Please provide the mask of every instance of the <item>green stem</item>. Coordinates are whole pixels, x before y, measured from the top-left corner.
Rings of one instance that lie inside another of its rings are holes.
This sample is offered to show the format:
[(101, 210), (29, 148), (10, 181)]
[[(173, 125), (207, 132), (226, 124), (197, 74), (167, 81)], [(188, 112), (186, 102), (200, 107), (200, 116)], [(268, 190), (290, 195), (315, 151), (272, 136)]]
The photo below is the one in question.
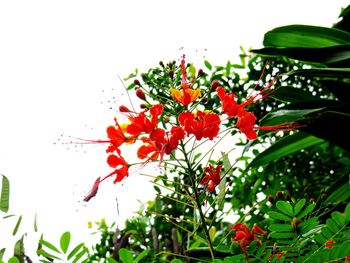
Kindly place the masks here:
[(196, 183), (194, 177), (195, 176), (192, 167), (190, 160), (189, 160), (185, 150), (185, 148), (182, 142), (180, 142), (181, 147), (183, 151), (189, 174), (190, 179), (193, 189), (195, 200), (200, 216), (202, 226), (204, 230), (208, 243), (211, 256), (212, 260), (214, 260), (214, 251), (213, 247), (207, 226), (205, 221), (205, 217), (201, 208), (201, 204), (199, 198), (198, 191), (197, 193)]

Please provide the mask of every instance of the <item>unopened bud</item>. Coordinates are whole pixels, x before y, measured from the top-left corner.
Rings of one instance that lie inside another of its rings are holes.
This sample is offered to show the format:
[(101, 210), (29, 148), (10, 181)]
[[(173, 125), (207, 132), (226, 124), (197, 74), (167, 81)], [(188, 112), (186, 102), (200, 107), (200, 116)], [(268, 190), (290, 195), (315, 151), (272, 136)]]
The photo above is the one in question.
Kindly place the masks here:
[(143, 109), (147, 109), (148, 108), (146, 104), (140, 104), (140, 108)]
[(203, 74), (204, 76), (204, 71), (201, 69), (199, 69), (198, 72), (198, 77), (202, 76)]
[(173, 70), (169, 70), (168, 74), (170, 78), (173, 78), (174, 74), (174, 71)]
[(144, 73), (142, 73), (141, 76), (143, 81), (146, 82), (148, 79), (147, 75)]
[(140, 85), (140, 83), (138, 79), (135, 79), (134, 82), (135, 85)]
[(142, 100), (145, 100), (146, 102), (146, 98), (145, 94), (142, 89), (138, 88), (137, 90), (136, 88), (136, 96)]
[(269, 195), (268, 197), (268, 201), (271, 201), (269, 202), (274, 203), (274, 196), (273, 195)]
[(169, 117), (168, 116), (164, 116), (163, 121), (164, 123), (168, 123), (169, 121)]
[(119, 111), (121, 112), (125, 112), (126, 113), (131, 111), (126, 107), (127, 106), (122, 105), (119, 107)]
[(220, 86), (220, 82), (218, 80), (214, 80), (211, 84), (211, 88), (214, 90), (215, 90)]
[(315, 198), (310, 198), (310, 202), (315, 203), (316, 199), (315, 201)]
[(203, 100), (201, 101), (205, 103), (208, 102), (208, 98), (206, 97), (204, 97), (200, 100)]
[(290, 194), (287, 193), (285, 196), (285, 199), (288, 201), (290, 201)]
[(278, 198), (282, 198), (283, 196), (283, 195), (282, 191), (278, 191), (276, 195), (277, 195)]
[(159, 64), (160, 66), (164, 67), (164, 65), (163, 61), (160, 61)]

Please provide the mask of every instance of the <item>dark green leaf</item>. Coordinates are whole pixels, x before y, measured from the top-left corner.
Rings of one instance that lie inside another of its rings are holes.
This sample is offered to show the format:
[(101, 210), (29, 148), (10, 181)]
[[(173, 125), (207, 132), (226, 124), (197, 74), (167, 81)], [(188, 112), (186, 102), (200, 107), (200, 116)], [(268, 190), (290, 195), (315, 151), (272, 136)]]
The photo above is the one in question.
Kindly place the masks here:
[(336, 233), (339, 229), (339, 227), (333, 219), (327, 219), (326, 224), (329, 229), (334, 233)]
[(293, 208), (291, 204), (289, 202), (285, 201), (278, 201), (276, 204), (277, 209), (284, 213), (285, 214), (292, 217), (293, 215)]
[(60, 246), (64, 254), (65, 253), (66, 253), (68, 249), (70, 242), (71, 236), (70, 232), (66, 231), (68, 232), (63, 233), (60, 239)]
[(335, 203), (339, 201), (345, 201), (349, 199), (350, 197), (350, 185), (347, 183), (338, 188), (338, 189), (333, 192), (326, 198), (325, 203)]
[(324, 142), (323, 140), (313, 136), (307, 134), (302, 132), (295, 133), (296, 134), (283, 138), (261, 153), (255, 157), (249, 166), (252, 167), (257, 167), (262, 166), (269, 163), (277, 160), (284, 156), (288, 155), (311, 146)]
[(345, 211), (345, 218), (346, 222), (350, 221), (350, 203), (346, 206)]
[(345, 222), (344, 216), (340, 213), (340, 212), (336, 211), (331, 214), (333, 215), (331, 215), (334, 220), (340, 227), (344, 226)]
[(10, 186), (9, 181), (7, 177), (3, 175), (2, 176), (2, 185), (1, 189), (0, 204), (0, 210), (6, 213), (9, 209), (9, 204)]
[(314, 96), (310, 93), (303, 90), (299, 88), (295, 88), (291, 86), (283, 86), (277, 89), (276, 89), (272, 96), (274, 98), (281, 101), (286, 102), (294, 103), (297, 102), (302, 102), (314, 100), (319, 99), (315, 96)]
[(269, 234), (271, 238), (283, 239), (296, 237), (296, 234), (295, 233), (287, 232), (272, 232)]
[(21, 263), (24, 263), (25, 256), (24, 245), (24, 236), (22, 236), (21, 239), (17, 240), (14, 247), (14, 256), (15, 256), (19, 259)]
[(320, 245), (324, 245), (326, 241), (325, 237), (321, 234), (316, 234), (314, 238)]
[(0, 251), (0, 259), (3, 259), (3, 256), (6, 250), (6, 248), (2, 248)]
[(265, 47), (293, 47), (316, 48), (328, 47), (330, 46), (348, 44), (350, 43), (350, 34), (344, 31), (332, 28), (322, 27), (317, 26), (297, 25), (290, 25), (276, 28), (270, 31), (265, 34), (263, 43)]
[(335, 78), (336, 77), (345, 78), (349, 78), (350, 76), (350, 68), (314, 68), (310, 69), (292, 70), (285, 75), (291, 76), (296, 75), (302, 76), (321, 77), (331, 77)]

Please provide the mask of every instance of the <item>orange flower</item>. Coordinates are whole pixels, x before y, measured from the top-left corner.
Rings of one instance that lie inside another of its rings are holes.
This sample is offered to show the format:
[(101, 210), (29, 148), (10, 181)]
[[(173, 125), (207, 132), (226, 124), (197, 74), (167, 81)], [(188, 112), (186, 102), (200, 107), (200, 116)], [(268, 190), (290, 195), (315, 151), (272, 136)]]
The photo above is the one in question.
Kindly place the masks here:
[(183, 126), (185, 131), (186, 131), (187, 135), (191, 134), (195, 135), (196, 139), (200, 140), (203, 138), (208, 138), (211, 140), (218, 135), (220, 128), (220, 119), (218, 115), (212, 112), (205, 112), (199, 111), (195, 114), (188, 111), (186, 111), (179, 114), (178, 119), (181, 126)]
[(256, 240), (260, 246), (261, 244), (261, 240), (255, 235), (257, 234), (264, 235), (267, 233), (264, 231), (259, 227), (258, 227), (255, 223), (251, 231), (245, 224), (239, 223), (241, 224), (237, 224), (232, 227), (233, 230), (237, 231), (235, 237), (231, 239), (234, 242), (240, 242), (240, 246), (243, 253), (247, 256), (247, 248), (252, 241)]
[(199, 97), (201, 93), (199, 88), (197, 89), (191, 89), (189, 84), (186, 78), (185, 59), (185, 55), (183, 55), (181, 63), (181, 69), (182, 79), (181, 83), (182, 91), (174, 88), (170, 88), (170, 92), (173, 98), (178, 102), (186, 106), (193, 102), (194, 101)]

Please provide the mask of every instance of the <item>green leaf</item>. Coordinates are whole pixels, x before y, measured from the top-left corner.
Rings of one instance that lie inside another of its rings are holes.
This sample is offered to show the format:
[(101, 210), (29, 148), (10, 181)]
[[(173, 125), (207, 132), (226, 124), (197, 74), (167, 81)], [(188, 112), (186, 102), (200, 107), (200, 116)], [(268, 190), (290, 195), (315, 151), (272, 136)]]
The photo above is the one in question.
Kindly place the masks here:
[[(182, 263), (184, 262), (179, 259), (174, 259), (170, 262), (173, 263)], [(214, 262), (215, 262), (215, 261), (214, 260)]]
[(35, 213), (34, 224), (34, 231), (37, 232), (38, 231), (37, 220), (37, 213)]
[(344, 31), (337, 29), (333, 28), (321, 27), (317, 26), (297, 25), (290, 25), (286, 26), (280, 27), (274, 29), (270, 31), (265, 34), (263, 43), (265, 47), (293, 47), (316, 48), (328, 47), (330, 46), (348, 44), (350, 43), (350, 34)]
[(115, 259), (111, 258), (107, 258), (107, 263), (118, 263)]
[(335, 203), (339, 201), (345, 201), (349, 199), (350, 197), (350, 185), (347, 183), (338, 188), (338, 189), (333, 192), (326, 198), (325, 203)]
[(337, 225), (333, 219), (327, 219), (326, 224), (329, 229), (334, 233), (335, 233), (339, 230), (339, 226)]
[(302, 132), (295, 133), (296, 134), (283, 138), (261, 153), (255, 157), (249, 166), (252, 167), (258, 167), (280, 159), (280, 158), (311, 146), (324, 142), (323, 140), (313, 136), (307, 134)]
[(69, 231), (68, 231), (64, 233), (63, 233), (60, 239), (60, 246), (63, 252), (66, 253), (68, 249), (70, 243), (71, 235)]
[(24, 236), (23, 236), (17, 241), (16, 242), (14, 248), (14, 256), (15, 256), (22, 262), (24, 262), (25, 258), (24, 243)]
[(321, 234), (316, 234), (314, 238), (320, 245), (324, 245), (326, 242), (326, 238)]
[(268, 235), (272, 238), (283, 239), (289, 238), (293, 238), (296, 237), (296, 234), (291, 232), (272, 232)]
[(40, 250), (37, 250), (37, 253), (40, 257), (40, 255), (50, 259), (56, 259), (61, 260), (60, 258), (56, 256), (49, 253), (42, 249), (38, 249)]
[(336, 211), (331, 214), (331, 215), (334, 220), (340, 227), (344, 226), (345, 222), (344, 216), (340, 213), (340, 212)]
[(279, 232), (291, 232), (293, 229), (291, 225), (289, 224), (272, 224), (269, 226), (269, 230)]
[(13, 230), (12, 236), (13, 235), (14, 237), (17, 233), (21, 223), (22, 219), (22, 215), (20, 216), (19, 217), (16, 224), (14, 229)]
[(299, 200), (295, 205), (294, 208), (294, 216), (297, 216), (298, 214), (304, 206), (306, 202), (306, 200), (304, 199)]
[(128, 85), (127, 89), (128, 91), (133, 89), (136, 85), (135, 83), (130, 83), (132, 84)]
[(312, 212), (316, 205), (317, 204), (312, 204), (308, 205), (298, 216), (298, 219), (301, 219), (308, 215), (308, 214)]
[(88, 253), (88, 251), (85, 247), (82, 251), (77, 254), (72, 262), (73, 263), (75, 263), (79, 261), (84, 255)]
[(54, 245), (49, 242), (44, 240), (45, 239), (40, 239), (39, 242), (41, 245), (45, 246), (50, 249), (60, 254), (61, 253)]
[(289, 202), (285, 201), (278, 201), (276, 204), (277, 209), (278, 209), (285, 214), (292, 217), (294, 215), (293, 212), (293, 208), (291, 204)]
[(2, 248), (0, 251), (0, 259), (3, 259), (3, 256), (6, 250), (6, 248)]
[(148, 255), (149, 251), (150, 250), (146, 250), (142, 251), (134, 260), (133, 263), (137, 263), (141, 261), (139, 260), (141, 260)]
[(20, 260), (16, 257), (11, 257), (8, 261), (8, 263), (20, 263)]
[(7, 177), (3, 175), (2, 176), (2, 185), (1, 189), (0, 204), (0, 210), (6, 213), (9, 209), (9, 204), (10, 186), (9, 181)]
[(133, 256), (131, 252), (128, 249), (122, 248), (119, 251), (119, 256), (122, 262), (125, 263), (133, 263)]
[(212, 70), (212, 65), (208, 62), (210, 61), (205, 60), (204, 63), (205, 66), (210, 70)]
[(347, 45), (336, 45), (327, 47), (317, 48), (292, 47), (290, 48), (265, 48), (257, 50), (252, 50), (252, 52), (257, 53), (261, 55), (274, 56), (272, 57), (281, 56), (286, 56), (293, 59), (305, 61), (309, 62), (320, 63), (328, 65), (341, 67), (342, 66), (346, 67), (349, 63), (350, 55), (350, 45), (346, 44)]
[(290, 222), (292, 221), (292, 218), (284, 214), (277, 212), (273, 211), (269, 211), (271, 212), (268, 212), (268, 214), (271, 218), (280, 220)]
[(291, 76), (295, 75), (313, 77), (330, 77), (349, 78), (350, 76), (350, 68), (313, 68), (311, 69), (307, 69), (293, 70), (287, 73), (286, 74), (286, 75)]
[(75, 255), (76, 255), (81, 248), (84, 247), (84, 243), (81, 243), (79, 244), (74, 248), (72, 250), (69, 254), (67, 258), (69, 260)]
[(350, 221), (350, 203), (346, 206), (345, 211), (345, 218), (346, 222)]
[(301, 102), (310, 101), (318, 99), (316, 96), (314, 96), (310, 93), (299, 88), (297, 88), (290, 86), (283, 86), (275, 90), (271, 97), (284, 102), (291, 102), (289, 103)]

